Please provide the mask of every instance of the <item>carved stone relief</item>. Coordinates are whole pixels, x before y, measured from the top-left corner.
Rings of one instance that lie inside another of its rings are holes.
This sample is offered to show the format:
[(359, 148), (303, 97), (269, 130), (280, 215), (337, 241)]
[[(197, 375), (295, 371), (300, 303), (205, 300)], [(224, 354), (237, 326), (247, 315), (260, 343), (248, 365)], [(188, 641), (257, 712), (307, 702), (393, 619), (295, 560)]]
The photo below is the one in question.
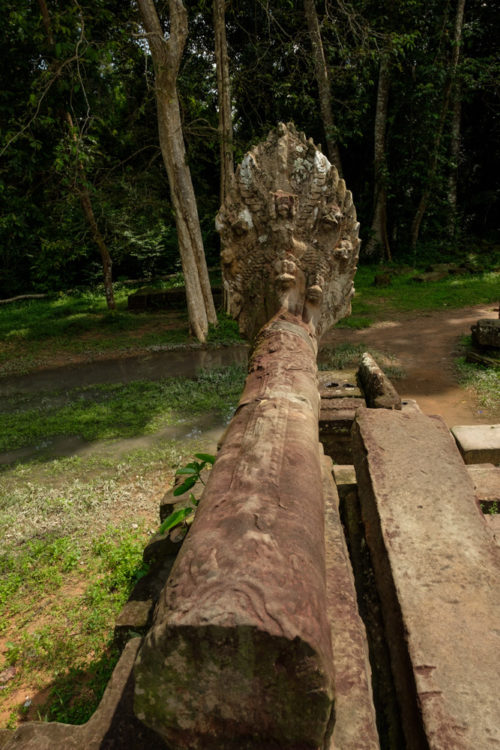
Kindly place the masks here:
[(227, 312), (238, 320), (241, 332), (251, 340), (261, 327), (282, 308), (302, 318), (319, 337), (338, 320), (350, 313), (350, 301), (354, 291), (353, 280), (359, 251), (358, 224), (351, 194), (333, 166), (314, 143), (292, 125), (280, 124), (265, 140), (247, 153), (238, 169), (234, 187), (218, 214), (216, 224), (222, 243), (222, 262)]

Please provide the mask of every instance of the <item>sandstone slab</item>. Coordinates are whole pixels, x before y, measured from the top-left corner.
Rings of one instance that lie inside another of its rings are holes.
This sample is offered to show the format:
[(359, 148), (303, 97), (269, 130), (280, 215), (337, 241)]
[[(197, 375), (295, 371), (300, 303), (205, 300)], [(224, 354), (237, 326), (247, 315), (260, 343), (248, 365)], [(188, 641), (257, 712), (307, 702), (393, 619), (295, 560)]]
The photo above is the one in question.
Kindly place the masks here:
[(500, 464), (500, 424), (493, 425), (462, 425), (451, 428), (451, 431), (466, 464), (490, 463), (495, 465)]
[(327, 613), (331, 628), (335, 681), (335, 725), (329, 750), (380, 750), (371, 685), (371, 672), (365, 628), (358, 611), (354, 579), (339, 514), (339, 498), (332, 477), (332, 460), (326, 457), (322, 461), (323, 483), (326, 506), (326, 524), (325, 531), (327, 590)]
[(363, 398), (322, 398), (319, 420), (319, 435), (326, 454), (332, 458), (335, 462), (344, 464), (352, 462), (351, 441), (351, 429), (357, 408), (366, 405)]
[(500, 514), (487, 514), (484, 516), (485, 522), (489, 531), (490, 531), (496, 544), (500, 547)]
[(481, 347), (500, 349), (500, 318), (494, 319), (481, 319), (471, 328), (472, 334), (472, 340), (475, 345)]
[(492, 508), (496, 504), (500, 508), (500, 467), (489, 464), (473, 464), (467, 466), (468, 473), (473, 481), (476, 497), (483, 510)]
[(392, 383), (369, 353), (364, 353), (361, 358), (358, 372), (358, 376), (364, 392), (367, 406), (374, 408), (401, 409), (401, 399)]
[(346, 370), (336, 370), (320, 371), (318, 374), (320, 396), (322, 400), (339, 399), (344, 399), (349, 398), (356, 399), (363, 398), (363, 394), (360, 389), (357, 379), (357, 374), (355, 370), (344, 369)]
[(465, 750), (500, 747), (499, 697), (500, 693), (500, 674), (497, 657), (500, 652), (500, 553), (475, 502), (474, 487), (448, 430), (440, 418), (394, 411), (362, 409), (358, 411), (353, 431), (354, 457), (364, 523), (384, 613), (387, 640), (391, 651), (391, 662), (400, 703), (408, 749)]

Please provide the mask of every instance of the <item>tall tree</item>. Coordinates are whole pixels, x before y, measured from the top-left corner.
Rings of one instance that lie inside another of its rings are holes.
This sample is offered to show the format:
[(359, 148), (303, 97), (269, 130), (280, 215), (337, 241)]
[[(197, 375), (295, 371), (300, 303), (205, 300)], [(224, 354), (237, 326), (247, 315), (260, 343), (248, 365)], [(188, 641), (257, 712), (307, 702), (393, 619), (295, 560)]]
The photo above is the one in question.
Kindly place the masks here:
[[(91, 197), (88, 180), (83, 163), (78, 154), (79, 146), (78, 132), (74, 125), (70, 110), (66, 108), (62, 115), (68, 129), (68, 135), (75, 146), (76, 162), (76, 173), (74, 181), (74, 186), (79, 197), (82, 209), (93, 239), (100, 253), (102, 266), (106, 302), (109, 309), (115, 309), (115, 304), (112, 277), (112, 260), (106, 243), (96, 220)], [(53, 31), (51, 19), (46, 0), (38, 0), (44, 28), (46, 33), (48, 44), (53, 53), (55, 64), (57, 56), (57, 46)], [(60, 70), (56, 70), (56, 66), (54, 63), (54, 76), (60, 75)], [(82, 30), (83, 28), (83, 18), (81, 18)]]
[(421, 224), (435, 187), (435, 183), (439, 162), (440, 150), (446, 121), (449, 113), (451, 97), (457, 75), (462, 37), (463, 22), (465, 6), (465, 0), (457, 0), (451, 53), (447, 78), (444, 86), (439, 119), (435, 131), (425, 186), (412, 222), (411, 231), (411, 247), (415, 250), (419, 237)]
[(304, 9), (310, 36), (316, 81), (318, 86), (320, 109), (324, 127), (328, 156), (330, 160), (336, 167), (340, 175), (342, 175), (342, 166), (339, 148), (335, 135), (336, 130), (332, 106), (331, 88), (328, 69), (325, 57), (320, 27), (315, 4), (315, 0), (304, 0)]
[(372, 233), (364, 253), (369, 257), (381, 249), (388, 261), (392, 260), (387, 228), (387, 197), (386, 182), (387, 178), (386, 141), (386, 133), (390, 83), (390, 66), (388, 53), (386, 52), (381, 55), (379, 70), (376, 108), (374, 130), (374, 207), (371, 228)]
[(213, 8), (215, 43), (215, 52), (217, 79), (218, 101), (220, 156), (221, 167), (220, 202), (222, 206), (234, 180), (233, 132), (232, 123), (230, 81), (228, 51), (227, 47), (225, 13), (225, 0), (213, 0)]
[(216, 324), (217, 318), (213, 301), (203, 245), (196, 201), (189, 168), (187, 164), (177, 86), (177, 78), (188, 33), (187, 12), (181, 0), (168, 0), (170, 32), (167, 40), (164, 35), (157, 11), (153, 0), (138, 0), (140, 10), (155, 70), (155, 88), (160, 146), (168, 177), (178, 236), (179, 248), (185, 281), (189, 320), (194, 335), (202, 342), (206, 340), (209, 323)]

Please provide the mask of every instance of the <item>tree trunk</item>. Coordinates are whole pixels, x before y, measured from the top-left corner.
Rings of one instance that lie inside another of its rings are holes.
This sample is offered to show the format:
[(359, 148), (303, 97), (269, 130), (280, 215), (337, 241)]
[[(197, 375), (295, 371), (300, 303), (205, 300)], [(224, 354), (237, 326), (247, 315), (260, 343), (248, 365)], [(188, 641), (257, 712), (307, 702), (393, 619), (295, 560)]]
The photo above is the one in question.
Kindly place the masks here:
[(168, 178), (175, 215), (181, 259), (185, 281), (189, 320), (194, 335), (202, 342), (206, 340), (209, 322), (216, 325), (217, 321), (203, 246), (195, 196), (189, 168), (187, 164), (176, 81), (188, 31), (186, 10), (181, 0), (169, 0), (170, 34), (168, 40), (165, 39), (153, 0), (138, 0), (139, 5), (155, 69), (155, 86), (160, 146)]
[[(90, 229), (92, 237), (98, 248), (101, 256), (105, 294), (108, 309), (115, 309), (115, 305), (112, 278), (112, 260), (103, 237), (96, 221), (89, 190), (87, 186), (87, 177), (82, 163), (78, 158), (77, 167), (79, 182), (76, 187), (84, 215)], [(50, 15), (46, 0), (38, 0), (44, 27), (50, 47), (54, 47), (55, 43)], [(70, 136), (74, 142), (77, 142), (77, 137), (70, 112), (66, 111), (63, 116), (68, 127)]]
[(387, 229), (386, 165), (385, 139), (387, 120), (390, 83), (390, 76), (388, 55), (383, 54), (380, 61), (374, 133), (374, 209), (371, 229), (372, 234), (365, 251), (366, 256), (372, 256), (378, 249), (382, 248), (388, 262), (392, 259)]
[(315, 75), (319, 91), (320, 109), (325, 132), (327, 151), (330, 162), (336, 166), (340, 176), (342, 176), (342, 168), (339, 147), (333, 135), (335, 131), (335, 126), (332, 108), (331, 90), (328, 71), (322, 41), (320, 28), (314, 0), (304, 0), (304, 9), (311, 41)]
[(411, 233), (411, 248), (415, 249), (419, 236), (421, 223), (435, 186), (435, 180), (439, 157), (439, 152), (445, 123), (449, 110), (451, 94), (457, 74), (462, 34), (465, 0), (457, 0), (453, 43), (448, 80), (445, 86), (439, 122), (436, 130), (433, 148), (426, 183), (426, 187), (423, 192), (412, 224)]
[(213, 7), (215, 42), (215, 51), (219, 114), (219, 133), (221, 169), (220, 180), (220, 204), (223, 205), (227, 195), (233, 184), (234, 180), (233, 139), (229, 66), (225, 25), (225, 0), (214, 0)]
[(448, 208), (449, 212), (448, 223), (448, 233), (451, 239), (455, 239), (457, 232), (457, 191), (458, 169), (460, 154), (461, 107), (461, 89), (460, 82), (456, 79), (453, 91), (451, 132), (450, 135), (450, 173), (448, 183)]

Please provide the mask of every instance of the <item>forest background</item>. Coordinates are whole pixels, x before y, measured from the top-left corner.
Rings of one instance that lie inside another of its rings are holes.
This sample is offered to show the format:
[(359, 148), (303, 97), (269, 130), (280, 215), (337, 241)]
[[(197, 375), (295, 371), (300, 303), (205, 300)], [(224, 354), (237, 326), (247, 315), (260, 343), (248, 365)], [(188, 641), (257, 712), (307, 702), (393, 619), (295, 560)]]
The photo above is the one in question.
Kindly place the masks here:
[[(293, 121), (336, 162), (354, 195), (362, 232), (362, 259), (409, 262), (415, 265), (472, 256), (484, 269), (498, 262), (497, 220), (500, 213), (499, 163), (500, 125), (499, 95), (500, 65), (496, 44), (500, 36), (500, 18), (491, 0), (317, 0), (228, 0), (185, 0), (189, 31), (176, 81), (188, 163), (194, 186), (208, 266), (219, 264), (219, 245), (213, 221), (221, 198), (221, 157), (217, 70), (215, 58), (214, 9), (222, 7), (229, 69), (232, 130), (231, 152), (235, 163), (279, 121)], [(85, 287), (102, 282), (101, 241), (109, 253), (114, 280), (157, 277), (180, 270), (177, 229), (158, 137), (154, 69), (141, 12), (136, 2), (105, 0), (0, 0), (4, 31), (1, 38), (0, 147), (0, 297)], [(169, 39), (173, 6), (183, 4), (172, 1), (155, 3), (164, 38)]]

